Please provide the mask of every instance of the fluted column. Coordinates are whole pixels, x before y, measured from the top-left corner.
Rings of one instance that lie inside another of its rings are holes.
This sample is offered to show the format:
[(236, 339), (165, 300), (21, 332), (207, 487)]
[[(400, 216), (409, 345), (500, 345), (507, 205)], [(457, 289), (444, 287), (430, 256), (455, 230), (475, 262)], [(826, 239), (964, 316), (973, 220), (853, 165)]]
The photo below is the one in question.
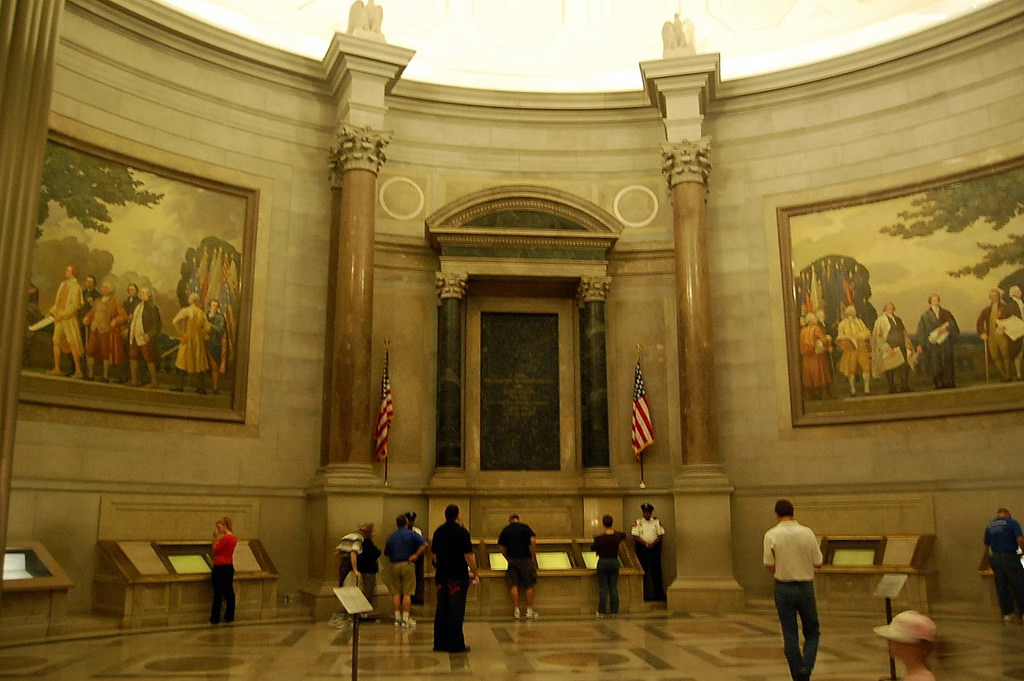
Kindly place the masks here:
[(6, 545), (20, 370), (25, 318), (26, 290), (34, 236), (58, 34), (59, 19), (63, 8), (63, 0), (3, 0), (0, 4), (0, 111), (0, 283), (8, 294), (0, 302), (0, 494), (0, 548)]
[(385, 149), (391, 137), (372, 129), (342, 124), (329, 154), (332, 172), (331, 219), (331, 256), (333, 279), (329, 281), (329, 313), (327, 330), (321, 463), (325, 465), (340, 463), (370, 464), (373, 450), (373, 435), (374, 386), (371, 362), (373, 310), (374, 228), (376, 183), (377, 175), (386, 158)]
[(718, 464), (717, 420), (715, 415), (714, 348), (711, 335), (709, 276), (707, 249), (706, 184), (711, 168), (709, 157), (710, 139), (705, 137), (698, 141), (684, 141), (662, 146), (663, 168), (672, 195), (675, 260), (680, 396), (684, 464)]
[(603, 277), (583, 277), (578, 288), (577, 296), (581, 306), (580, 319), (580, 356), (582, 461), (584, 469), (610, 466), (609, 443), (605, 303), (611, 278)]
[(459, 468), (463, 467), (462, 452), (462, 365), (464, 314), (467, 274), (438, 272), (436, 276), (436, 286), (439, 299), (438, 322), (436, 447), (435, 462), (436, 468)]

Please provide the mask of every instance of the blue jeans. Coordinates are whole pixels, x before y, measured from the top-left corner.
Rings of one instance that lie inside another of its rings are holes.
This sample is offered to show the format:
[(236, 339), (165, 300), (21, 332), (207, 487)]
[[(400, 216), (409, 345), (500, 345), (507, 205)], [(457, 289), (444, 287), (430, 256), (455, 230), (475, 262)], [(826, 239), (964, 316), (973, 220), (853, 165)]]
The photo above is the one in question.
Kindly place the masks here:
[(599, 596), (598, 613), (607, 614), (606, 605), (610, 599), (611, 614), (617, 614), (619, 610), (619, 598), (617, 584), (620, 566), (617, 558), (599, 558), (596, 567), (596, 572), (599, 590)]
[(1024, 614), (1024, 567), (1016, 554), (1004, 553), (991, 553), (990, 562), (993, 572), (995, 587), (1002, 614), (1006, 615), (1015, 614), (1015, 599)]
[[(787, 582), (775, 581), (775, 601), (784, 641), (784, 651), (793, 681), (809, 678), (814, 666), (819, 643), (820, 630), (813, 582)], [(804, 649), (801, 655), (797, 619), (799, 615), (804, 637)]]

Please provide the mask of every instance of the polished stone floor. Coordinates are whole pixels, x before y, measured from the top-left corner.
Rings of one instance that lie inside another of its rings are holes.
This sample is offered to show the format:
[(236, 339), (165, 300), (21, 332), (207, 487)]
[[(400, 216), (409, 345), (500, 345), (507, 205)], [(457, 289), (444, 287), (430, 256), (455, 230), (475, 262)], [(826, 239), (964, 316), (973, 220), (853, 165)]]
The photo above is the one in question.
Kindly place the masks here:
[[(360, 679), (455, 679), (493, 681), (788, 681), (775, 613), (765, 610), (713, 616), (657, 614), (599, 619), (481, 620), (466, 622), (467, 654), (433, 653), (430, 621), (422, 621), (416, 629), (397, 629), (389, 621), (360, 624), (357, 674)], [(43, 642), (0, 642), (0, 677), (49, 681), (96, 679), (298, 681), (352, 679), (352, 628), (336, 629), (323, 622), (288, 621), (169, 629), (117, 635), (88, 634)], [(935, 616), (941, 637), (932, 666), (940, 681), (1024, 680), (1024, 626), (1005, 626), (997, 621)], [(879, 617), (822, 614), (823, 637), (814, 681), (877, 681), (891, 678), (885, 643), (871, 632)]]

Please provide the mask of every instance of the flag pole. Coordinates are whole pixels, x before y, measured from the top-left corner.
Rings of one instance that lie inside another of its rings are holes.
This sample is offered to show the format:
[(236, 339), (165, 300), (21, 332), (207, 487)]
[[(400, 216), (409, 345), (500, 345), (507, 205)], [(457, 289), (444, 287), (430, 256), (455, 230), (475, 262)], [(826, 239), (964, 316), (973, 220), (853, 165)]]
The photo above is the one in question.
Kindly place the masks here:
[[(390, 339), (386, 338), (384, 342), (385, 347), (384, 376), (387, 381), (387, 392), (390, 392), (389, 361), (389, 355)], [(389, 453), (385, 448), (385, 453), (383, 461), (384, 465), (384, 476), (383, 485), (389, 488)], [(382, 403), (387, 395), (382, 391)], [(382, 418), (379, 414), (378, 421)], [(382, 389), (384, 388), (383, 380), (382, 382)], [(383, 403), (381, 409), (385, 409)], [(390, 422), (386, 425), (390, 428)]]
[[(638, 455), (640, 468), (640, 476), (639, 489), (645, 489), (646, 485), (644, 479), (644, 453), (642, 449)], [(636, 344), (637, 364), (639, 364), (641, 360), (642, 348), (641, 344)]]

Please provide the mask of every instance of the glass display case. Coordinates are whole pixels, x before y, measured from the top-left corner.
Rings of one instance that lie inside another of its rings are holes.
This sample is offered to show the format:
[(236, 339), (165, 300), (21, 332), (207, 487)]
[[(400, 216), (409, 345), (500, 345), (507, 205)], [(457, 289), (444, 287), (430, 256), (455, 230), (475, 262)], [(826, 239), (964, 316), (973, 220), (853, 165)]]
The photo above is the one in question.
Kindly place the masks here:
[(908, 578), (902, 592), (894, 601), (895, 609), (914, 609), (926, 613), (929, 609), (929, 594), (937, 592), (937, 575), (930, 568), (934, 537), (930, 534), (901, 534), (897, 535), (828, 535), (820, 537), (824, 565), (817, 571), (818, 599), (823, 609), (845, 611), (874, 611), (879, 608), (879, 599), (871, 597), (884, 574), (906, 574)]
[[(93, 593), (95, 610), (120, 616), (124, 627), (155, 626), (202, 621), (208, 617), (212, 593), (210, 580), (212, 568), (212, 551), (209, 541), (104, 540), (99, 542)], [(236, 618), (241, 619), (266, 619), (276, 608), (278, 574), (273, 562), (260, 541), (239, 539), (234, 555), (236, 603)]]
[(67, 593), (75, 584), (41, 543), (32, 541), (17, 541), (6, 546), (3, 561), (3, 629), (7, 634), (22, 637), (42, 636), (57, 633), (66, 615)]
[[(591, 614), (596, 610), (597, 588), (595, 572), (597, 557), (591, 549), (592, 538), (544, 538), (537, 541), (538, 583), (536, 589), (536, 608), (551, 614), (577, 615)], [(505, 575), (507, 564), (494, 537), (474, 541), (474, 551), (481, 574), (480, 588), (471, 590), (467, 613), (476, 616), (493, 616), (507, 614), (511, 607)], [(619, 561), (620, 565), (619, 588), (622, 613), (642, 605), (642, 571), (633, 551), (632, 542), (627, 540), (620, 545)], [(428, 604), (432, 605), (433, 592), (429, 588), (425, 595)], [(428, 566), (427, 577), (432, 579), (432, 572)]]

